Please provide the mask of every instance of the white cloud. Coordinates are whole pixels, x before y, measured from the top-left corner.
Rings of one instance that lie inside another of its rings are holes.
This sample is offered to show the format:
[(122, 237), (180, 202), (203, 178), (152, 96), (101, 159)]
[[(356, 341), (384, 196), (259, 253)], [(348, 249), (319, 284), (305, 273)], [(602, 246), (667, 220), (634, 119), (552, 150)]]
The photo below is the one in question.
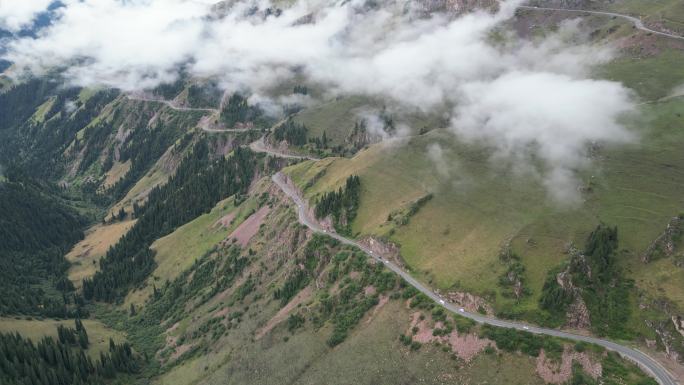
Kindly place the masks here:
[(534, 155), (544, 160), (548, 178), (544, 181), (554, 199), (565, 202), (571, 194), (577, 200), (577, 184), (572, 177), (572, 170), (587, 166), (586, 148), (593, 142), (621, 143), (634, 139), (633, 135), (618, 123), (618, 117), (626, 113), (632, 108), (630, 92), (618, 83), (603, 81), (575, 79), (567, 75), (539, 72), (510, 72), (493, 80), (468, 83), (461, 88), (464, 96), (462, 102), (455, 108), (451, 128), (459, 137), (469, 141), (482, 141), (495, 147), (495, 155), (501, 157), (527, 159), (532, 166)]
[[(426, 18), (414, 12), (410, 1), (397, 0), (384, 2), (382, 7), (368, 8), (363, 0), (340, 1), (298, 0), (276, 17), (265, 12), (270, 3), (266, 0), (248, 0), (225, 3), (219, 13), (209, 0), (66, 0), (53, 25), (41, 31), (38, 39), (26, 38), (11, 42), (6, 58), (16, 63), (16, 69), (38, 73), (61, 66), (67, 79), (78, 85), (99, 84), (133, 91), (176, 79), (181, 65), (193, 76), (218, 78), (226, 90), (251, 90), (251, 100), (269, 104), (269, 110), (276, 112), (279, 103), (288, 103), (287, 99), (268, 100), (266, 91), (279, 81), (297, 76), (322, 85), (332, 94), (362, 94), (392, 101), (406, 110), (452, 110), (452, 132), (461, 140), (483, 142), (494, 149), (494, 156), (515, 159), (522, 168), (534, 168), (557, 200), (571, 200), (566, 193), (574, 182), (572, 170), (586, 166), (584, 148), (589, 141), (624, 142), (633, 138), (617, 121), (622, 114), (632, 108), (629, 91), (616, 82), (588, 80), (589, 68), (612, 58), (611, 49), (572, 42), (582, 35), (576, 22), (564, 23), (559, 32), (534, 43), (504, 36), (504, 42), (493, 42), (491, 31), (512, 16), (520, 0), (505, 0), (497, 13), (476, 12), (457, 18), (442, 14)], [(540, 169), (532, 159), (536, 156), (546, 162)]]
[(40, 13), (46, 10), (52, 1), (53, 0), (0, 0), (0, 28), (9, 30), (15, 32), (32, 23), (35, 17)]
[(449, 162), (446, 158), (442, 146), (438, 143), (430, 143), (427, 148), (428, 159), (432, 162), (438, 174), (443, 177), (450, 177), (452, 169)]

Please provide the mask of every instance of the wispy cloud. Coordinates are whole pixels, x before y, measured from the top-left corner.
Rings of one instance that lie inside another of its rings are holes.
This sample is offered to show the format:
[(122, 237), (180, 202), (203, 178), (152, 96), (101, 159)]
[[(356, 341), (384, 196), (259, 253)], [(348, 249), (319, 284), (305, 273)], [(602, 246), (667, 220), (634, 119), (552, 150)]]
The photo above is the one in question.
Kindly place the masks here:
[[(39, 74), (49, 69), (62, 68), (65, 78), (76, 85), (105, 85), (130, 91), (177, 79), (181, 66), (189, 75), (216, 78), (229, 90), (250, 90), (253, 100), (265, 101), (267, 89), (277, 82), (295, 77), (324, 86), (331, 94), (360, 94), (390, 101), (409, 111), (451, 110), (450, 130), (459, 140), (483, 142), (493, 149), (493, 157), (507, 157), (535, 168), (555, 200), (575, 201), (573, 170), (586, 166), (585, 145), (595, 141), (620, 143), (634, 139), (618, 122), (619, 117), (633, 107), (629, 90), (614, 82), (590, 80), (589, 68), (612, 58), (610, 49), (569, 42), (568, 36), (579, 36), (577, 23), (566, 23), (559, 32), (535, 42), (509, 38), (494, 39), (492, 33), (504, 21), (512, 17), (521, 0), (501, 1), (498, 12), (473, 12), (457, 18), (441, 13), (428, 17), (413, 11), (415, 2), (395, 0), (374, 8), (361, 0), (341, 1), (301, 0), (282, 10), (265, 0), (227, 2), (215, 7), (211, 1), (171, 0), (66, 0), (53, 25), (40, 32), (38, 37), (20, 39), (10, 43), (6, 58), (16, 64), (15, 69)], [(532, 154), (545, 162), (541, 168), (530, 160)], [(432, 156), (440, 151), (432, 148)]]
[(53, 0), (4, 0), (0, 2), (0, 28), (14, 32), (18, 31), (32, 23), (39, 13), (46, 11)]

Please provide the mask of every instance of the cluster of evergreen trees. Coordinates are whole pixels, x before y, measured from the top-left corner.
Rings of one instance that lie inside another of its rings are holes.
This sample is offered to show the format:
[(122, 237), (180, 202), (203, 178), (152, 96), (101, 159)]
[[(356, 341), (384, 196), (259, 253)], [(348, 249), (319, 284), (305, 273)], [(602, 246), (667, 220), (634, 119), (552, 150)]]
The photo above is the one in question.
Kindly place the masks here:
[[(108, 352), (102, 352), (98, 360), (92, 360), (85, 352), (84, 348), (76, 347), (64, 336), (70, 334), (63, 331), (72, 329), (62, 328), (58, 339), (51, 337), (45, 337), (36, 344), (17, 333), (13, 334), (0, 333), (0, 383), (8, 385), (31, 385), (102, 384), (107, 379), (113, 379), (119, 373), (135, 373), (139, 371), (139, 364), (129, 344), (116, 344), (110, 339)], [(86, 335), (85, 328), (77, 320), (77, 326)]]
[[(573, 285), (579, 289), (581, 295), (589, 310), (593, 330), (600, 335), (608, 335), (615, 338), (630, 338), (629, 331), (626, 325), (630, 314), (629, 295), (630, 290), (633, 286), (633, 282), (625, 278), (617, 262), (618, 238), (618, 232), (616, 227), (611, 227), (600, 224), (590, 235), (587, 240), (582, 254), (573, 256), (567, 270), (571, 277)], [(574, 298), (574, 294), (558, 284), (555, 273), (550, 275), (545, 283), (540, 301), (540, 307), (549, 311), (557, 316), (563, 317), (567, 308)]]
[(36, 79), (12, 86), (10, 89), (0, 94), (0, 131), (8, 129), (21, 124), (34, 114), (35, 109), (45, 101), (48, 94), (53, 91), (56, 85), (48, 81)]
[[(131, 166), (126, 175), (106, 191), (115, 200), (120, 200), (126, 193), (164, 153), (176, 140), (178, 135), (177, 129), (172, 129), (163, 122), (159, 120), (153, 127), (147, 128), (146, 122), (141, 122), (132, 132), (125, 145), (120, 149), (119, 160), (121, 162), (131, 161)], [(110, 154), (115, 153), (111, 150)], [(180, 142), (186, 142), (186, 139)]]
[(299, 146), (303, 145), (307, 143), (307, 134), (308, 130), (305, 125), (296, 123), (292, 118), (288, 118), (288, 120), (284, 123), (275, 128), (273, 132), (273, 136), (276, 141), (281, 141), (285, 140), (291, 145)]
[(83, 237), (83, 228), (86, 222), (84, 218), (62, 203), (55, 190), (49, 186), (36, 182), (13, 169), (9, 169), (5, 181), (0, 183), (0, 290), (3, 294), (0, 298), (0, 315), (23, 314), (60, 317), (75, 316), (76, 310), (67, 306), (73, 298), (73, 287), (66, 277), (67, 261), (62, 257), (72, 246)]
[(58, 340), (63, 344), (73, 345), (71, 346), (77, 345), (86, 350), (89, 346), (89, 340), (87, 332), (80, 319), (76, 317), (75, 322), (75, 329), (67, 327), (62, 325), (58, 325), (57, 329), (58, 333)]
[(350, 229), (350, 224), (356, 216), (359, 204), (361, 183), (359, 176), (353, 175), (347, 179), (344, 187), (340, 187), (337, 191), (327, 192), (319, 199), (315, 207), (315, 216), (320, 219), (328, 216), (332, 216), (337, 230), (344, 233), (348, 233)]
[(300, 85), (295, 85), (293, 89), (293, 93), (295, 94), (308, 95), (309, 93), (308, 87)]
[(247, 101), (247, 99), (238, 93), (234, 93), (229, 99), (227, 104), (223, 108), (221, 112), (221, 120), (229, 129), (239, 123), (243, 124), (252, 123), (256, 126), (259, 126), (265, 121), (261, 110), (256, 106), (250, 106)]
[(175, 82), (171, 83), (162, 83), (156, 87), (152, 90), (152, 94), (167, 100), (174, 99), (179, 93), (183, 91), (185, 84), (186, 74), (181, 72), (181, 75)]
[[(59, 83), (46, 79), (29, 81), (15, 86), (0, 95), (0, 164), (13, 164), (21, 167), (33, 177), (39, 177), (49, 179), (64, 171), (64, 150), (72, 143), (77, 132), (86, 126), (100, 113), (101, 109), (118, 95), (118, 91), (110, 90), (97, 92), (84, 102), (78, 101), (79, 88), (66, 88), (54, 93)], [(31, 117), (39, 106), (48, 100), (48, 96), (52, 96), (52, 103), (44, 113), (42, 122), (32, 121)]]
[(190, 107), (197, 108), (201, 108), (214, 107), (219, 105), (221, 101), (222, 92), (216, 83), (211, 83), (204, 86), (193, 84), (188, 88), (187, 100)]
[(93, 278), (84, 280), (83, 291), (85, 298), (112, 302), (122, 299), (129, 288), (140, 283), (147, 277), (154, 267), (153, 251), (149, 247), (155, 240), (174, 231), (177, 227), (208, 211), (218, 202), (233, 194), (246, 192), (259, 166), (256, 155), (248, 149), (238, 147), (229, 158), (220, 157), (214, 160), (210, 154), (206, 139), (201, 139), (188, 157), (182, 161), (176, 173), (166, 185), (153, 189), (145, 206), (140, 209), (139, 219), (131, 230), (114, 245), (100, 262), (100, 271), (95, 274)]

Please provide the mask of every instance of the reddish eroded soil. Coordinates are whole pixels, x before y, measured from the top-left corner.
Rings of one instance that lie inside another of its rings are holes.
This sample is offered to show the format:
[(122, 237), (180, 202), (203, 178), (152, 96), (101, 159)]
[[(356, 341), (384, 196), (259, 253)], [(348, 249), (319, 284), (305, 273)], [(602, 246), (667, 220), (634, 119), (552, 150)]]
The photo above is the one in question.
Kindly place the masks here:
[(270, 319), (264, 327), (256, 333), (256, 339), (260, 339), (270, 331), (276, 326), (283, 321), (288, 317), (290, 312), (298, 306), (306, 301), (311, 297), (313, 290), (311, 286), (308, 286), (302, 290), (286, 305), (278, 311), (274, 317)]
[(235, 217), (235, 213), (233, 212), (222, 217), (214, 223), (213, 227), (215, 228), (218, 227), (229, 228), (233, 221)]
[(211, 318), (224, 317), (228, 314), (229, 310), (228, 306), (223, 308), (214, 312), (211, 316)]
[(179, 327), (180, 323), (178, 322), (175, 323), (164, 332), (167, 334), (169, 334), (173, 332)]
[(195, 344), (191, 343), (192, 344), (186, 344), (176, 347), (176, 349), (169, 359), (170, 361), (174, 361), (193, 348)]
[(418, 330), (412, 337), (413, 341), (423, 343), (438, 342), (446, 344), (451, 347), (452, 352), (467, 363), (474, 358), (488, 346), (496, 347), (493, 341), (481, 338), (475, 334), (460, 334), (454, 329), (449, 335), (443, 336), (434, 336), (432, 331), (436, 328), (443, 328), (442, 322), (435, 322), (435, 328), (430, 327), (431, 321), (427, 318), (420, 320), (420, 312), (416, 312), (411, 315), (411, 321), (408, 333), (409, 336), (413, 333), (412, 329), (418, 326)]
[(256, 235), (264, 219), (270, 210), (268, 206), (264, 206), (248, 218), (242, 223), (229, 235), (228, 239), (235, 239), (238, 244), (243, 247), (247, 245), (254, 235)]
[(602, 366), (600, 362), (593, 362), (587, 353), (583, 353), (575, 352), (571, 347), (566, 346), (561, 358), (561, 363), (548, 360), (543, 349), (537, 358), (536, 369), (537, 374), (547, 383), (554, 384), (564, 384), (572, 378), (572, 368), (573, 362), (577, 362), (582, 366), (583, 370), (593, 378), (596, 379), (602, 375)]

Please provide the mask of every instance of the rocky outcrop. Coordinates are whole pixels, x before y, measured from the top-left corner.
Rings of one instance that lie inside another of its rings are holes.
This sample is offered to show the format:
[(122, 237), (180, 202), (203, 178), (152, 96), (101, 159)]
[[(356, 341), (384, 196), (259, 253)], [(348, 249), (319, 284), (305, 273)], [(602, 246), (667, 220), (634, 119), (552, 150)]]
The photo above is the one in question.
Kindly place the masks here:
[(489, 315), (495, 314), (492, 308), (487, 302), (487, 301), (480, 297), (470, 293), (462, 292), (451, 291), (446, 294), (447, 299), (451, 302), (454, 303), (472, 313), (483, 312)]
[(579, 329), (588, 329), (591, 325), (590, 314), (585, 302), (581, 297), (582, 296), (577, 295), (574, 302), (569, 306), (566, 315), (566, 326), (570, 328)]
[(654, 240), (648, 247), (641, 256), (641, 260), (645, 263), (651, 262), (651, 260), (660, 256), (670, 257), (676, 254), (676, 242), (682, 234), (682, 224), (683, 218), (679, 216), (672, 218), (667, 225), (665, 231)]
[(676, 331), (679, 332), (684, 338), (684, 319), (680, 316), (672, 316), (672, 321)]
[(588, 277), (592, 274), (591, 268), (587, 262), (587, 258), (575, 247), (571, 245), (567, 251), (570, 256), (570, 262), (567, 267), (556, 276), (556, 280), (560, 287), (574, 299), (568, 307), (566, 313), (566, 326), (575, 329), (588, 329), (591, 325), (590, 313), (581, 295), (581, 289), (576, 286), (572, 280), (572, 274), (578, 272)]
[(675, 323), (679, 323), (679, 325), (673, 325), (669, 320), (661, 321), (646, 321), (646, 325), (654, 330), (657, 336), (658, 345), (662, 347), (665, 352), (665, 355), (671, 360), (679, 362), (684, 358), (684, 337), (679, 333), (682, 333), (681, 329), (677, 328), (682, 326), (681, 319), (677, 320), (675, 317)]
[(383, 241), (375, 237), (369, 236), (360, 240), (359, 243), (373, 251), (374, 255), (379, 255), (383, 257), (392, 261), (399, 266), (403, 266), (403, 261), (400, 255), (399, 249), (397, 245), (393, 243)]

